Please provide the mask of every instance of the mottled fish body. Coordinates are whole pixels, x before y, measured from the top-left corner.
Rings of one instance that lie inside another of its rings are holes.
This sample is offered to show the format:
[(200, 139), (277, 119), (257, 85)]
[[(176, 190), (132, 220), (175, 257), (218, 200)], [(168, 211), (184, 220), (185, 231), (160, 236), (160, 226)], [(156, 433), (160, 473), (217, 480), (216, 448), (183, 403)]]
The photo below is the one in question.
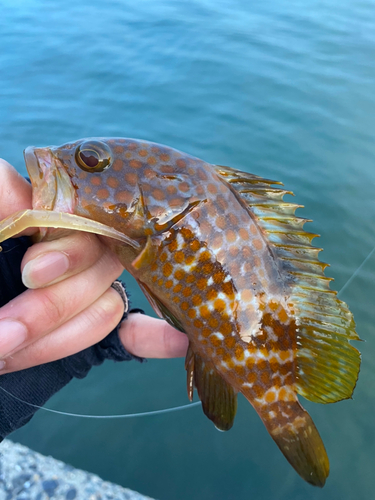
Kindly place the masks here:
[(360, 355), (348, 340), (358, 339), (351, 313), (329, 288), (329, 278), (324, 276), (325, 265), (318, 260), (318, 249), (310, 244), (315, 236), (301, 229), (305, 221), (293, 215), (298, 206), (283, 201), (284, 190), (274, 185), (278, 183), (226, 167), (216, 166), (161, 145), (129, 139), (100, 139), (83, 140), (52, 148), (27, 148), (25, 156), (33, 187), (33, 208), (39, 210), (53, 210), (78, 215), (114, 228), (127, 236), (133, 245), (111, 240), (111, 245), (128, 271), (134, 276), (157, 313), (186, 334), (190, 343), (186, 361), (188, 394), (191, 400), (196, 386), (205, 413), (220, 430), (228, 430), (232, 425), (236, 411), (237, 393), (241, 392), (255, 408), (270, 434), (297, 472), (311, 484), (323, 486), (330, 469), (324, 446), (311, 418), (298, 402), (297, 393), (314, 402), (328, 403), (351, 397), (358, 376)]

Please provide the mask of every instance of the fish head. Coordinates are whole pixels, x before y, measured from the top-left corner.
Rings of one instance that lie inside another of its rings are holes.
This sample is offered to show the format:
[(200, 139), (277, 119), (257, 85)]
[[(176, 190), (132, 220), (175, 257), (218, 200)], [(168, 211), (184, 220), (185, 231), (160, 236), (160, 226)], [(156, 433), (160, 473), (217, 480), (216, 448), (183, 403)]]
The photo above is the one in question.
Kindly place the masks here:
[(146, 237), (165, 229), (200, 200), (194, 183), (201, 182), (192, 176), (196, 163), (195, 159), (186, 155), (182, 158), (182, 154), (170, 148), (143, 141), (118, 138), (94, 138), (81, 140), (56, 147), (35, 148), (31, 146), (25, 150), (25, 160), (33, 188), (33, 208), (71, 213), (103, 223), (133, 238)]

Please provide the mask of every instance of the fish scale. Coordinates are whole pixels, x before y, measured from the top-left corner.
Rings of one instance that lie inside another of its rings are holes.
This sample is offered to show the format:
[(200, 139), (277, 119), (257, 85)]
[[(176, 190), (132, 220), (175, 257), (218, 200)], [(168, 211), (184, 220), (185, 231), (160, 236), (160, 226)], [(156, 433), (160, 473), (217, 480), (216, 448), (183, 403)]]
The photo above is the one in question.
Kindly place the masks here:
[[(298, 205), (282, 201), (287, 191), (279, 187), (279, 183), (227, 167), (214, 165), (162, 145), (123, 138), (94, 138), (49, 148), (26, 148), (25, 157), (33, 188), (34, 227), (42, 210), (70, 213), (85, 218), (84, 230), (94, 221), (118, 231), (107, 243), (118, 255), (125, 268), (134, 276), (157, 313), (189, 337), (189, 346), (186, 361), (188, 395), (191, 400), (196, 386), (205, 413), (220, 430), (227, 430), (232, 426), (236, 411), (237, 393), (241, 392), (253, 406), (284, 455), (300, 475), (311, 484), (323, 486), (330, 470), (324, 446), (311, 418), (298, 402), (297, 393), (313, 401), (328, 403), (351, 397), (359, 373), (360, 354), (348, 341), (358, 339), (351, 313), (329, 288), (330, 279), (324, 276), (325, 264), (318, 260), (319, 249), (310, 244), (316, 235), (303, 231), (304, 220), (293, 215)], [(53, 230), (43, 230), (44, 237), (53, 236)], [(69, 227), (69, 216), (61, 227)], [(75, 218), (71, 228), (78, 229)]]

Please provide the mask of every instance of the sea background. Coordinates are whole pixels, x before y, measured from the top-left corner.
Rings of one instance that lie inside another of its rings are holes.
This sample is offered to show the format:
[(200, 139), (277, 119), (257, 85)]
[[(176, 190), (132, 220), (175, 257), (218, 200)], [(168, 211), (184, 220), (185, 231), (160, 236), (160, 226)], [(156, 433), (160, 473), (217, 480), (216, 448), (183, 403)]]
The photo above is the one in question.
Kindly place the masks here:
[[(294, 202), (305, 205), (297, 214), (314, 220), (307, 229), (322, 235), (316, 244), (324, 248), (321, 259), (332, 265), (326, 274), (335, 278), (333, 288), (339, 291), (375, 246), (375, 2), (371, 0), (291, 0), (266, 0), (262, 2), (207, 0), (72, 1), (0, 0), (0, 155), (26, 174), (22, 153), (25, 146), (58, 144), (88, 136), (119, 136), (140, 138), (166, 144), (214, 163), (227, 165), (280, 181), (295, 194)], [(353, 400), (325, 406), (302, 401), (311, 414), (323, 438), (331, 461), (331, 474), (323, 491), (305, 484), (284, 459), (250, 405), (240, 396), (238, 414), (232, 431), (219, 433), (198, 407), (164, 415), (126, 420), (87, 420), (39, 412), (27, 426), (12, 435), (13, 440), (161, 500), (265, 499), (291, 500), (372, 498), (375, 490), (375, 253), (341, 295), (355, 315), (358, 333), (367, 342), (355, 344), (364, 353), (361, 372)], [(85, 380), (73, 382), (50, 401), (47, 406), (64, 411), (93, 414), (118, 414), (160, 409), (187, 403), (183, 359), (107, 364), (93, 370)], [(129, 278), (133, 305), (153, 312)]]

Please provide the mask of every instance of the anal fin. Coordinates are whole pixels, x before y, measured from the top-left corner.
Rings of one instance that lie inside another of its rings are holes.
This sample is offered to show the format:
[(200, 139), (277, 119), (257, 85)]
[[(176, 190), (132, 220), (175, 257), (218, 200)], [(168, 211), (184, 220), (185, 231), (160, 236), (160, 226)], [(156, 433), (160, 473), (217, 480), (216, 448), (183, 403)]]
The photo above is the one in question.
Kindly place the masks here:
[(232, 386), (227, 383), (216, 370), (213, 364), (208, 361), (203, 360), (201, 356), (193, 352), (190, 344), (187, 355), (185, 365), (187, 372), (187, 383), (189, 399), (192, 400), (194, 387), (196, 387), (202, 403), (203, 412), (214, 424), (218, 430), (225, 431), (229, 430), (233, 424), (237, 408), (237, 393)]

